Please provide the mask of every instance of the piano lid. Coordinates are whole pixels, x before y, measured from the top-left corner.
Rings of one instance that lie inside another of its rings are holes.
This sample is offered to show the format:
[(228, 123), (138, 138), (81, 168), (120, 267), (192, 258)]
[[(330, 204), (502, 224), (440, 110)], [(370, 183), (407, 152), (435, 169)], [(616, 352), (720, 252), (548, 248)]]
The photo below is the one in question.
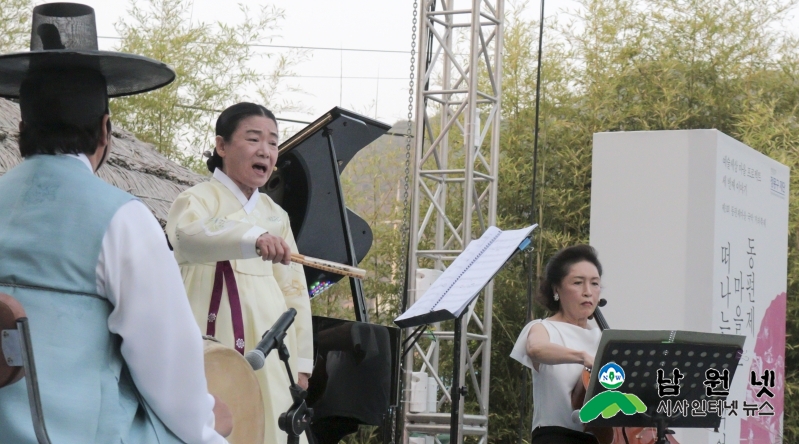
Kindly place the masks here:
[[(343, 206), (339, 196), (343, 196), (331, 157), (327, 132), (330, 130), (340, 173), (360, 150), (387, 132), (391, 126), (349, 111), (335, 107), (280, 145), (276, 170), (261, 191), (267, 194), (288, 213), (300, 254), (341, 263), (349, 263), (347, 249), (344, 215), (341, 210)], [(357, 263), (367, 255), (372, 243), (372, 232), (368, 224), (348, 208), (346, 214), (350, 228)], [(342, 275), (304, 267), (310, 296), (314, 296), (342, 278)]]

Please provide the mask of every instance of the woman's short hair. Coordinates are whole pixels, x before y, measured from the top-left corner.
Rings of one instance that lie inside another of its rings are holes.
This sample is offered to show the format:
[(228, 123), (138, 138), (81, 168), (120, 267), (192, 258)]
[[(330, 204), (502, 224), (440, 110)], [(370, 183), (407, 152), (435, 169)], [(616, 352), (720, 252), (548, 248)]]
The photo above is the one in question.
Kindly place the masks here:
[[(230, 142), (232, 135), (236, 130), (240, 122), (248, 117), (255, 116), (259, 116), (266, 117), (274, 121), (277, 126), (277, 121), (275, 115), (268, 109), (262, 105), (246, 102), (240, 102), (225, 109), (220, 115), (217, 120), (215, 128), (215, 134), (222, 137), (225, 142)], [(223, 159), (214, 148), (212, 155), (206, 162), (209, 171), (213, 173), (215, 169), (223, 167)]]
[(574, 264), (585, 261), (589, 262), (595, 265), (600, 276), (602, 275), (602, 267), (598, 259), (598, 255), (595, 249), (588, 245), (575, 245), (561, 250), (551, 257), (546, 266), (543, 278), (540, 282), (538, 291), (535, 300), (552, 312), (557, 312), (560, 308), (560, 301), (555, 301), (554, 296), (554, 287), (559, 286), (567, 275)]

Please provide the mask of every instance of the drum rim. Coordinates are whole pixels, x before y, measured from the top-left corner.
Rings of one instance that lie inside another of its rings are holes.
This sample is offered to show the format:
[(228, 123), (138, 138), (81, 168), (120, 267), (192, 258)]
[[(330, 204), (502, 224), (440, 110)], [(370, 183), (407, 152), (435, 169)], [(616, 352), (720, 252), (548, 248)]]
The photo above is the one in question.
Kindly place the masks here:
[[(264, 402), (258, 378), (244, 357), (236, 350), (225, 345), (212, 336), (203, 336), (204, 350), (204, 362), (207, 384), (215, 384), (224, 376), (215, 372), (213, 382), (206, 361), (209, 356), (223, 356), (245, 365), (237, 365), (231, 373), (240, 374), (245, 368), (250, 370), (246, 377), (250, 382), (250, 390), (245, 390), (241, 393), (253, 394), (257, 399), (251, 399), (252, 404), (239, 407), (231, 404), (228, 399), (224, 399), (218, 392), (213, 394), (227, 403), (234, 415), (234, 426), (232, 434), (227, 438), (229, 443), (242, 442), (241, 439), (252, 437), (237, 437), (236, 441), (230, 441), (236, 434), (237, 426), (248, 425), (253, 423), (241, 417), (241, 412), (247, 412), (256, 407), (261, 415), (255, 415), (260, 423), (259, 430), (255, 430), (255, 438), (259, 438), (263, 441), (266, 431), (266, 423)], [(239, 378), (240, 383), (245, 382)], [(220, 361), (214, 364), (219, 365)]]

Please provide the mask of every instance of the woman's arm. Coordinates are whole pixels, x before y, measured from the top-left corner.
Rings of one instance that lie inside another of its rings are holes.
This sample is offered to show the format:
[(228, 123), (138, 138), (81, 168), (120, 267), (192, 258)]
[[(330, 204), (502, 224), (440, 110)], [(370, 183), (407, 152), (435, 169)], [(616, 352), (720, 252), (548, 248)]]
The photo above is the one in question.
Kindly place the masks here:
[(534, 368), (538, 370), (540, 364), (550, 365), (565, 364), (581, 364), (590, 369), (593, 365), (593, 356), (586, 352), (571, 349), (551, 342), (547, 331), (544, 325), (539, 323), (532, 326), (528, 334), (526, 349), (527, 354), (532, 359)]
[(231, 220), (217, 217), (213, 217), (212, 211), (198, 198), (190, 193), (182, 193), (173, 204), (169, 213), (166, 231), (170, 242), (180, 259), (194, 263), (210, 263), (226, 260), (248, 259), (258, 257), (256, 250), (256, 242), (267, 230), (245, 222)]

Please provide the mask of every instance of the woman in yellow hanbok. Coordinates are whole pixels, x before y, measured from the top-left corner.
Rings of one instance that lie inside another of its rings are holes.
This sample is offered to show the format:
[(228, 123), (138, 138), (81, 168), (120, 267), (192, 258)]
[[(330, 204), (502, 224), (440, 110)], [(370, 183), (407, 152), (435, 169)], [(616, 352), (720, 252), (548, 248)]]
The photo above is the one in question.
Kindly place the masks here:
[[(306, 389), (313, 366), (313, 352), (310, 303), (302, 265), (290, 263), (290, 255), (297, 250), (286, 212), (257, 189), (265, 184), (277, 161), (278, 131), (275, 116), (263, 106), (250, 103), (238, 103), (221, 112), (216, 124), (216, 149), (207, 164), (214, 177), (181, 193), (173, 204), (168, 216), (167, 233), (180, 268), (194, 315), (202, 331), (243, 354), (256, 346), (262, 335), (289, 308), (297, 309), (297, 315), (285, 338), (290, 354), (290, 366), (299, 385)], [(264, 367), (256, 373), (261, 386), (266, 416), (265, 443), (286, 442), (286, 434), (277, 428), (278, 416), (292, 405), (287, 372), (275, 351), (268, 355)]]

